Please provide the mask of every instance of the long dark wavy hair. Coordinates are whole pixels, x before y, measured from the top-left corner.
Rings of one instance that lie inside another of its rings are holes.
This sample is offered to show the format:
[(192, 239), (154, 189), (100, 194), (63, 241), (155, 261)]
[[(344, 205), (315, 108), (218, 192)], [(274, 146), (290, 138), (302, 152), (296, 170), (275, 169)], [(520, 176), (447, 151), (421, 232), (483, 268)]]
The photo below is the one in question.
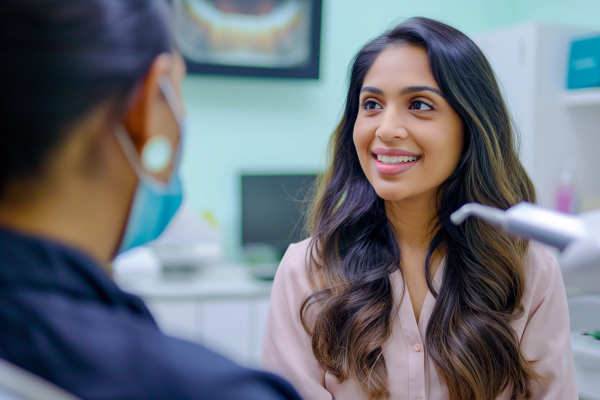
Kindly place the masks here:
[[(322, 178), (312, 210), (309, 273), (314, 292), (303, 302), (300, 312), (304, 326), (311, 335), (314, 355), (340, 382), (349, 379), (356, 380), (370, 399), (386, 399), (390, 397), (386, 364), (382, 349), (391, 336), (394, 303), (390, 275), (401, 268), (401, 256), (397, 238), (386, 213), (383, 199), (378, 196), (363, 172), (353, 142), (353, 130), (359, 107), (359, 95), (365, 76), (379, 54), (389, 46), (415, 45), (427, 51), (431, 70), (446, 99), (461, 118), (464, 128), (464, 149), (457, 168), (438, 190), (438, 218), (436, 232), (429, 246), (424, 271), (429, 289), (437, 300), (426, 331), (425, 348), (447, 386), (452, 400), (493, 400), (505, 390), (511, 390), (514, 399), (531, 399), (531, 380), (544, 380), (533, 368), (534, 361), (526, 360), (520, 350), (518, 338), (509, 322), (524, 312), (521, 303), (525, 288), (524, 264), (527, 242), (509, 237), (498, 229), (472, 219), (460, 226), (454, 226), (448, 216), (468, 201), (506, 209), (522, 201), (535, 202), (535, 188), (518, 158), (512, 122), (491, 66), (475, 43), (461, 32), (440, 22), (424, 18), (413, 18), (369, 42), (355, 56), (349, 72), (349, 86), (343, 116), (330, 141), (328, 170)], [(437, 292), (430, 278), (430, 257), (442, 245), (446, 250), (446, 265), (441, 288)]]

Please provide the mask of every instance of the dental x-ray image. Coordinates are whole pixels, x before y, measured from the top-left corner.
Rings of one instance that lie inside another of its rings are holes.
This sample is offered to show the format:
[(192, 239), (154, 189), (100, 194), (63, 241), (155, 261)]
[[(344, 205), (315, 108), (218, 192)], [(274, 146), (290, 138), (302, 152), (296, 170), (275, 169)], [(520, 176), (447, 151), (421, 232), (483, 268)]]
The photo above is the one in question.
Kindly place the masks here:
[(319, 74), (319, 61), (322, 0), (172, 0), (174, 8), (176, 41), (186, 60), (189, 72), (213, 74), (281, 77), (317, 79)]

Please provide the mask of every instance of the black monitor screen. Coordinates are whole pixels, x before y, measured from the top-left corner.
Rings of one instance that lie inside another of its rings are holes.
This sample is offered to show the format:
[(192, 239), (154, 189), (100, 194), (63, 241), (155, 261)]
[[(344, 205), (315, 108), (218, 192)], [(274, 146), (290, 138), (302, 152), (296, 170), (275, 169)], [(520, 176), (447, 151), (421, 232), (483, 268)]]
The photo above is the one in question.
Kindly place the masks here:
[(307, 208), (308, 196), (317, 175), (241, 175), (242, 222), (242, 245), (261, 244), (271, 245), (283, 254), (289, 245), (303, 239), (304, 220), (303, 215)]

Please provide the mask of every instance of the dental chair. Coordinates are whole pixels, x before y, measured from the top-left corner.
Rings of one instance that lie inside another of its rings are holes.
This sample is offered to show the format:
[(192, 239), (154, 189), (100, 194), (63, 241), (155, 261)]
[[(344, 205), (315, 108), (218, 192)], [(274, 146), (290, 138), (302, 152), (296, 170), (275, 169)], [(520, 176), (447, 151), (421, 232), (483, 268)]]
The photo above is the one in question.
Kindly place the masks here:
[(0, 358), (0, 400), (80, 400), (79, 398), (67, 392), (53, 384), (25, 370)]

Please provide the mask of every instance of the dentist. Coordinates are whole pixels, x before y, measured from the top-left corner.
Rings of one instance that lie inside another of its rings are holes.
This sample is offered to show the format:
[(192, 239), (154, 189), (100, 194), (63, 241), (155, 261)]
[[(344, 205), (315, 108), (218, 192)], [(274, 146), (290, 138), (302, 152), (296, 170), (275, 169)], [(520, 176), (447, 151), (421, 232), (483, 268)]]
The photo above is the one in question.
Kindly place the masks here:
[(299, 399), (289, 384), (274, 375), (244, 369), (197, 345), (163, 335), (141, 299), (120, 291), (104, 269), (118, 252), (153, 240), (162, 232), (179, 207), (182, 197), (178, 168), (184, 136), (184, 114), (179, 87), (186, 70), (181, 56), (173, 50), (165, 5), (160, 0), (3, 0), (0, 5), (0, 74), (3, 78), (0, 106), (0, 119), (3, 130), (0, 136), (0, 356), (86, 399)]

